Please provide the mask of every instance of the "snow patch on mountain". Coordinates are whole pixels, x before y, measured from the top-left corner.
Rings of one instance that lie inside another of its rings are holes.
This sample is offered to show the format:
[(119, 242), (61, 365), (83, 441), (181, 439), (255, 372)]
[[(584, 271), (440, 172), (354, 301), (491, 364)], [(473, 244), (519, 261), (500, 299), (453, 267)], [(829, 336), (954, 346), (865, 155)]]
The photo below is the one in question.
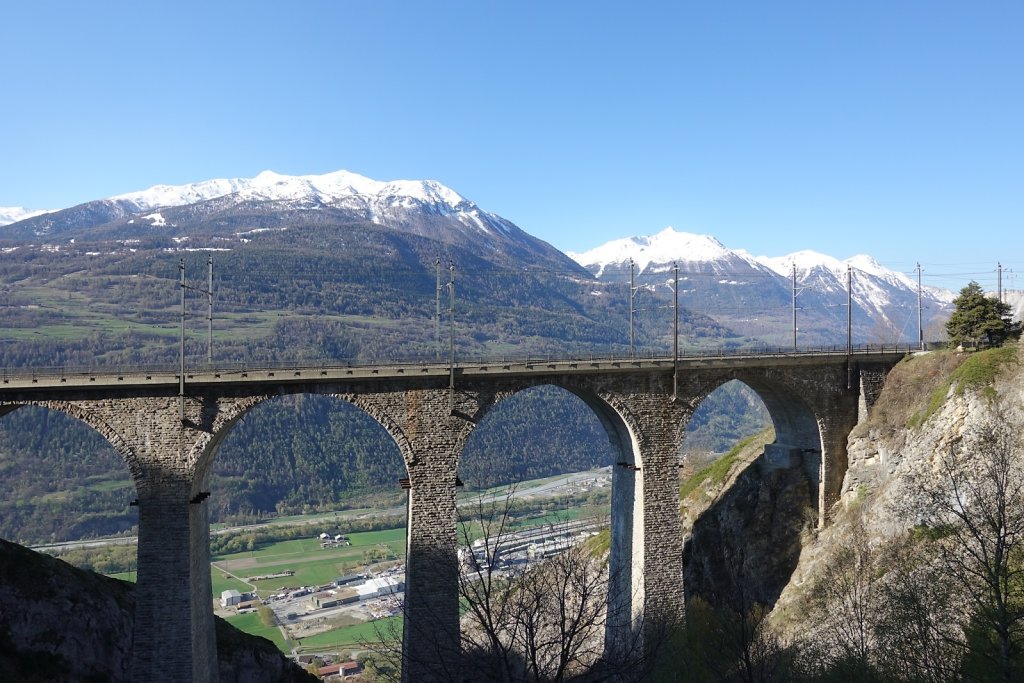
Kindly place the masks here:
[(835, 273), (845, 272), (846, 266), (842, 261), (833, 257), (810, 250), (802, 250), (788, 255), (776, 257), (758, 256), (752, 257), (757, 261), (782, 276), (791, 277), (795, 265), (798, 279), (811, 273), (817, 268), (825, 268)]
[[(792, 277), (795, 269), (797, 281), (802, 287), (809, 287), (835, 295), (846, 293), (848, 268), (850, 273), (850, 295), (855, 303), (874, 317), (898, 328), (904, 328), (907, 322), (892, 319), (892, 312), (901, 302), (905, 305), (916, 299), (917, 282), (906, 274), (886, 268), (869, 255), (859, 254), (844, 260), (809, 250), (805, 250), (778, 257), (754, 257), (760, 262), (782, 276)], [(953, 296), (952, 292), (938, 288), (922, 287), (922, 298), (945, 304), (951, 303)]]
[[(844, 260), (809, 250), (803, 250), (788, 255), (776, 257), (758, 256), (753, 258), (782, 276), (791, 277), (795, 264), (798, 283), (806, 284), (813, 281), (821, 282), (830, 278), (826, 273), (834, 278), (839, 288), (844, 288), (847, 267), (852, 268), (852, 286), (855, 297), (860, 295), (866, 303), (872, 303), (877, 309), (890, 302), (885, 290), (889, 289), (917, 291), (917, 281), (906, 273), (885, 268), (869, 255), (859, 254)], [(923, 285), (921, 289), (924, 297), (946, 304), (952, 303), (955, 294), (945, 289)]]
[(40, 215), (54, 211), (50, 209), (34, 210), (30, 210), (23, 207), (0, 207), (0, 227)]
[(373, 180), (352, 172), (340, 170), (328, 174), (292, 176), (265, 171), (253, 178), (216, 179), (183, 185), (157, 185), (145, 190), (117, 195), (109, 199), (128, 203), (142, 211), (168, 207), (182, 206), (233, 195), (240, 201), (289, 201), (312, 200), (330, 204), (355, 197), (368, 197), (408, 205), (417, 202), (439, 206), (454, 211), (473, 205), (453, 190), (435, 181), (398, 180), (385, 182)]
[(584, 252), (567, 252), (568, 256), (593, 272), (599, 279), (608, 266), (626, 264), (631, 258), (638, 268), (638, 272), (642, 273), (652, 264), (662, 264), (674, 262), (708, 262), (726, 260), (737, 255), (712, 236), (680, 232), (670, 226), (655, 235), (618, 239)]

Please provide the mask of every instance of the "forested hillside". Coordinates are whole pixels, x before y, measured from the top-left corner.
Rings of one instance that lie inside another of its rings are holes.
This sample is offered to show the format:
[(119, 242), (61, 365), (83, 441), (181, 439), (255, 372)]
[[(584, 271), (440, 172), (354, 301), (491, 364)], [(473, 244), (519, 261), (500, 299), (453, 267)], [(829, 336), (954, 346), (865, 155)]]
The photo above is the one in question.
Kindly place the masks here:
[[(465, 247), (395, 232), (373, 224), (326, 226), (297, 224), (286, 230), (259, 232), (247, 237), (127, 240), (119, 242), (76, 242), (49, 249), (27, 246), (10, 247), (0, 266), (0, 306), (3, 310), (5, 332), (0, 341), (0, 367), (175, 363), (180, 312), (179, 259), (184, 259), (189, 286), (206, 287), (208, 255), (214, 257), (214, 363), (256, 362), (273, 359), (295, 361), (340, 360), (430, 359), (436, 356), (437, 259), (442, 261), (441, 307), (445, 342), (449, 323), (448, 263), (455, 263), (455, 342), (457, 358), (625, 352), (629, 339), (627, 287), (598, 285), (584, 270), (572, 266), (517, 263)], [(207, 297), (191, 290), (186, 297), (187, 362), (191, 365), (206, 363)], [(637, 343), (641, 352), (671, 349), (671, 310), (659, 308), (637, 314)], [(724, 340), (745, 343), (709, 318), (682, 311), (680, 332), (687, 346), (719, 346)], [(182, 243), (223, 251), (180, 251)]]

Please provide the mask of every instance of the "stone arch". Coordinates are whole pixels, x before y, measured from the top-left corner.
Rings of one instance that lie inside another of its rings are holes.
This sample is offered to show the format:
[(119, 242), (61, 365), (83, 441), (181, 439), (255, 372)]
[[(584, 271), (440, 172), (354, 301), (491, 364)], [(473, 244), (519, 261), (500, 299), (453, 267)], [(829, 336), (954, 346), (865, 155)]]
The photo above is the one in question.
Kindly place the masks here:
[(821, 485), (821, 465), (824, 447), (820, 411), (813, 401), (808, 401), (808, 392), (757, 369), (742, 372), (737, 371), (707, 376), (699, 390), (695, 392), (691, 405), (695, 408), (716, 390), (732, 380), (739, 381), (753, 392), (764, 405), (775, 432), (775, 441), (765, 448), (765, 463), (769, 468), (802, 467), (814, 486)]
[[(191, 398), (191, 413), (200, 415), (192, 433), (193, 440), (188, 459), (194, 475), (192, 479), (192, 495), (214, 490), (220, 484), (212, 479), (221, 448), (241, 421), (258, 407), (284, 397), (317, 397), (343, 403), (367, 423), (379, 426), (397, 446), (407, 472), (411, 449), (405, 434), (385, 412), (377, 413), (361, 400), (358, 394), (338, 390), (338, 386), (327, 386), (319, 390), (304, 385), (293, 388), (289, 387), (279, 388), (277, 392), (221, 397), (200, 395)], [(189, 511), (194, 514), (193, 533), (194, 541), (199, 547), (193, 562), (195, 572), (200, 565), (206, 568), (201, 580), (193, 583), (193, 603), (199, 595), (205, 610), (212, 587), (208, 581), (210, 560), (209, 527), (210, 503), (217, 505), (217, 492), (210, 498), (200, 497), (203, 506), (190, 506)], [(273, 492), (294, 491), (300, 480), (295, 479), (281, 487), (276, 487)], [(389, 469), (398, 469), (394, 451), (387, 451)], [(270, 410), (289, 410), (284, 406), (270, 406)], [(408, 533), (408, 522), (401, 524), (404, 532)], [(288, 502), (309, 500), (299, 496)], [(253, 509), (265, 509), (251, 501)], [(335, 491), (340, 489), (324, 487), (323, 491)], [(401, 559), (401, 552), (396, 547), (396, 553)], [(249, 504), (242, 504), (241, 509), (247, 508)]]
[[(263, 394), (230, 399), (222, 399), (211, 413), (209, 427), (203, 430), (203, 435), (193, 444), (188, 461), (194, 466), (198, 476), (195, 477), (197, 487), (203, 480), (214, 460), (217, 449), (234, 426), (255, 407), (280, 396), (279, 394)], [(297, 391), (287, 395), (308, 394), (333, 398), (343, 401), (361, 410), (381, 426), (398, 447), (407, 468), (414, 459), (414, 451), (403, 429), (374, 401), (363, 399), (360, 395), (349, 393), (328, 391), (320, 392)]]
[(547, 386), (567, 392), (583, 402), (601, 424), (612, 454), (612, 478), (609, 564), (605, 642), (608, 655), (614, 657), (633, 648), (640, 637), (646, 605), (644, 531), (644, 507), (643, 448), (651, 437), (642, 427), (642, 420), (625, 398), (611, 391), (572, 376), (508, 382), (495, 394), (493, 402), (487, 409), (488, 413), (510, 398), (530, 389)]
[(700, 507), (692, 514), (692, 524), (684, 548), (685, 579), (687, 599), (699, 597), (713, 605), (744, 614), (756, 604), (773, 606), (796, 568), (811, 513), (818, 511), (818, 495), (822, 478), (821, 461), (826, 442), (820, 395), (798, 375), (791, 379), (755, 368), (707, 376), (700, 391), (694, 391), (693, 406), (699, 405), (718, 388), (735, 379), (751, 390), (764, 405), (775, 431), (775, 441), (766, 445), (763, 454), (747, 466), (734, 467), (728, 481), (706, 508)]
[[(625, 458), (622, 462), (642, 468), (642, 451), (647, 439), (645, 432), (641, 429), (638, 418), (628, 406), (617, 396), (608, 393), (600, 395), (600, 405), (608, 408), (602, 409), (581, 396), (592, 408), (601, 420), (620, 455)], [(681, 424), (680, 429), (686, 426)]]
[(337, 394), (338, 398), (343, 398), (362, 410), (379, 424), (389, 435), (398, 447), (407, 469), (415, 462), (415, 451), (405, 431), (389, 413), (382, 408), (379, 402), (357, 395), (349, 395), (345, 397)]
[(572, 379), (552, 378), (544, 380), (524, 381), (506, 385), (493, 394), (492, 400), (480, 408), (476, 423), (508, 399), (526, 390), (539, 387), (548, 386), (566, 391), (583, 401), (601, 423), (614, 451), (619, 454), (630, 464), (637, 464), (640, 456), (636, 446), (642, 437), (638, 419), (627, 405), (617, 396), (609, 392), (604, 392)]
[(488, 396), (486, 402), (480, 401), (478, 412), (467, 423), (468, 427), (462, 431), (457, 451), (459, 459), (456, 464), (461, 469), (464, 464), (463, 458), (468, 439), (477, 433), (481, 422), (492, 414), (509, 400), (527, 391), (547, 387), (559, 390), (579, 399), (599, 422), (613, 452), (616, 456), (616, 462), (634, 463), (639, 457), (635, 450), (636, 419), (625, 405), (611, 394), (602, 394), (576, 382), (553, 380), (529, 380), (504, 383), (502, 387)]
[[(256, 395), (233, 399), (221, 399), (211, 410), (210, 401), (203, 400), (202, 411), (204, 427), (200, 431), (197, 439), (192, 445), (187, 460), (190, 470), (196, 472), (193, 485), (194, 490), (203, 484), (220, 445), (231, 430), (252, 408), (275, 397), (270, 395)], [(196, 489), (192, 494), (199, 493)]]
[[(20, 401), (0, 403), (0, 419), (22, 408), (40, 409), (35, 416), (24, 416), (30, 420), (62, 421), (54, 430), (39, 428), (19, 432), (43, 446), (41, 450), (33, 448), (31, 465), (20, 475), (15, 475), (8, 485), (19, 481), (41, 486), (40, 493), (59, 495), (61, 499), (52, 504), (30, 504), (12, 513), (5, 526), (11, 534), (8, 538), (21, 542), (72, 541), (93, 536), (133, 532), (138, 523), (137, 510), (130, 501), (139, 495), (140, 467), (136, 452), (120, 431), (114, 428), (97, 409), (67, 401)], [(65, 449), (85, 457), (89, 463), (89, 471), (82, 471), (75, 465), (66, 470), (62, 464), (75, 462), (59, 455)], [(120, 567), (122, 571), (135, 571), (137, 567), (137, 552), (132, 546)], [(89, 496), (92, 490), (99, 491), (100, 500), (88, 501), (89, 508), (101, 514), (80, 516), (84, 496)], [(111, 488), (93, 489), (96, 483), (109, 484)], [(104, 475), (101, 479), (85, 475)]]
[(121, 433), (102, 417), (98, 412), (87, 407), (82, 402), (62, 401), (25, 401), (0, 404), (0, 417), (22, 406), (35, 406), (63, 413), (85, 424), (103, 437), (121, 457), (137, 487), (142, 476), (142, 470), (138, 455), (135, 450)]

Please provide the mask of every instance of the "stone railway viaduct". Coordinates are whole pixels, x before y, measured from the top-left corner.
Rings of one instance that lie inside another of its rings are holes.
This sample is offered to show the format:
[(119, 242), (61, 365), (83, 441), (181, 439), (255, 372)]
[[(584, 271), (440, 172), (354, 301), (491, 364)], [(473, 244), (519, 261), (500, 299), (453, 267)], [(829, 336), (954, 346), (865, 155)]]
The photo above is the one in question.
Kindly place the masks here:
[(611, 573), (610, 600), (620, 603), (609, 614), (622, 615), (608, 626), (609, 642), (626, 642), (658, 624), (674, 620), (683, 610), (682, 533), (679, 512), (679, 449), (688, 420), (699, 403), (718, 386), (736, 378), (760, 395), (775, 425), (776, 441), (765, 450), (764, 463), (770, 467), (800, 467), (818, 491), (820, 524), (838, 498), (847, 464), (846, 441), (859, 416), (871, 407), (889, 370), (905, 355), (906, 350), (608, 360), (574, 360), (446, 365), (432, 364), (205, 371), (186, 374), (183, 395), (176, 371), (3, 376), (0, 386), (0, 416), (27, 404), (41, 406), (79, 418), (104, 436), (124, 458), (136, 486), (139, 515), (136, 605), (132, 654), (134, 681), (216, 681), (217, 659), (211, 596), (207, 475), (222, 438), (253, 406), (281, 394), (310, 393), (336, 396), (359, 407), (376, 419), (397, 443), (409, 472), (404, 679), (418, 682), (452, 678), (447, 668), (460, 643), (455, 493), (460, 454), (476, 423), (505, 398), (529, 387), (552, 384), (576, 394), (592, 408), (605, 427), (619, 464), (613, 470)]

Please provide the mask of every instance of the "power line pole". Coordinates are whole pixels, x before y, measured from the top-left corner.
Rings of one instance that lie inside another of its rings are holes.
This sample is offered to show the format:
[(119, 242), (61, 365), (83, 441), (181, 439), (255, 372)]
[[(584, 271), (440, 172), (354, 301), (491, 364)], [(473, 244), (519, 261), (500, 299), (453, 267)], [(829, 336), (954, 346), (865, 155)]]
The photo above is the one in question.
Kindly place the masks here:
[(797, 278), (795, 260), (792, 265), (792, 326), (793, 348), (794, 353), (797, 352)]
[(441, 360), (441, 330), (440, 326), (441, 308), (441, 261), (438, 256), (435, 261), (436, 281), (435, 300), (435, 352), (436, 360), (439, 364)]
[(208, 270), (207, 288), (191, 286), (186, 284), (184, 258), (179, 259), (180, 319), (179, 342), (179, 417), (183, 423), (185, 419), (185, 335), (186, 305), (185, 299), (186, 290), (192, 290), (206, 295), (208, 306), (208, 350), (207, 357), (208, 363), (212, 368), (213, 348), (213, 258), (211, 254), (207, 260)]
[(208, 261), (208, 287), (206, 291), (208, 302), (208, 351), (207, 358), (209, 367), (212, 367), (213, 363), (213, 256), (209, 254)]
[(847, 270), (847, 313), (848, 311), (847, 347), (846, 351), (847, 357), (847, 390), (852, 388), (852, 329), (852, 268), (848, 263)]
[(179, 418), (183, 424), (185, 420), (185, 411), (184, 407), (185, 399), (185, 366), (184, 353), (185, 319), (186, 314), (185, 307), (185, 269), (184, 260), (182, 257), (179, 262), (180, 308), (179, 360)]
[(997, 271), (998, 275), (997, 280), (997, 297), (1000, 303), (1004, 302), (1003, 301), (1002, 278), (1002, 272), (1001, 261), (997, 265)]
[(923, 316), (922, 312), (923, 308), (922, 294), (921, 277), (922, 270), (919, 262), (917, 262), (916, 267), (917, 274), (918, 304), (918, 342), (919, 350), (924, 350), (923, 331)]
[(673, 292), (674, 292), (673, 315), (673, 398), (678, 397), (678, 375), (679, 353), (678, 349), (679, 333), (678, 294), (678, 264), (674, 263), (673, 267), (674, 279)]
[(630, 358), (634, 358), (634, 303), (635, 289), (634, 285), (635, 277), (635, 264), (632, 258), (629, 259), (630, 269), (629, 302), (629, 352)]
[(449, 349), (449, 410), (450, 414), (454, 415), (455, 409), (454, 399), (455, 381), (455, 348), (454, 344), (455, 304), (455, 267), (453, 262), (450, 263), (449, 299), (450, 330)]

